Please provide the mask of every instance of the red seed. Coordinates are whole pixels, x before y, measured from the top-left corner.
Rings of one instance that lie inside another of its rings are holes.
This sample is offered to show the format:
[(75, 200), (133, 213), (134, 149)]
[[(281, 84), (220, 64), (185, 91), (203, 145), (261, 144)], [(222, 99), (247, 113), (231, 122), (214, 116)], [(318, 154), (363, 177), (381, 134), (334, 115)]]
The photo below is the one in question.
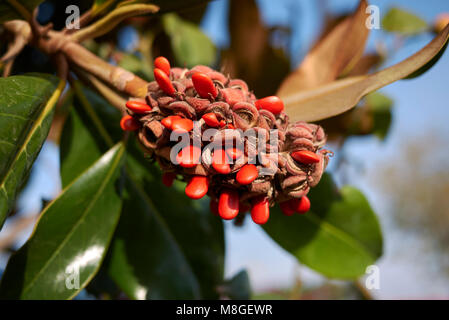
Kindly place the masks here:
[(165, 186), (170, 187), (172, 186), (174, 181), (176, 178), (176, 173), (172, 172), (164, 172), (162, 176), (162, 182)]
[(174, 95), (175, 91), (175, 89), (172, 84), (169, 78), (165, 72), (162, 70), (157, 68), (155, 69), (154, 70), (154, 77), (159, 86), (161, 90), (170, 95)]
[(214, 151), (212, 158), (212, 166), (218, 173), (223, 174), (228, 174), (231, 172), (231, 168), (229, 164), (229, 162), (226, 156), (226, 154), (223, 149), (219, 149)]
[(284, 110), (284, 106), (283, 102), (279, 97), (275, 96), (270, 96), (260, 99), (255, 102), (255, 106), (259, 109), (264, 109), (269, 111), (276, 115), (280, 113)]
[(195, 146), (190, 145), (185, 147), (178, 153), (176, 159), (180, 166), (184, 167), (185, 168), (191, 168), (196, 166), (199, 162), (201, 154), (201, 149)]
[(297, 213), (303, 214), (310, 210), (311, 204), (309, 198), (306, 196), (304, 196), (299, 199), (294, 199), (294, 204), (293, 202), (292, 206)]
[(243, 154), (243, 150), (242, 150), (238, 148), (227, 148), (226, 151), (226, 153), (230, 159), (235, 160), (239, 159)]
[(154, 67), (162, 70), (168, 76), (170, 76), (170, 64), (168, 60), (164, 57), (162, 56), (158, 56), (154, 61)]
[(181, 117), (177, 115), (171, 115), (161, 120), (161, 124), (166, 128), (171, 130), (172, 129), (172, 125), (173, 121), (177, 119), (181, 119)]
[(122, 130), (127, 131), (134, 131), (139, 129), (140, 127), (140, 122), (136, 119), (129, 115), (124, 115), (126, 116), (123, 116), (120, 122), (120, 127), (121, 125)]
[(266, 223), (268, 221), (269, 217), (269, 203), (267, 197), (263, 196), (257, 196), (252, 202), (251, 214), (252, 220), (256, 223), (261, 225)]
[(280, 207), (283, 214), (287, 216), (292, 216), (296, 211), (294, 207), (293, 209), (293, 204), (292, 200), (296, 200), (297, 199), (293, 199), (280, 203)]
[(202, 118), (208, 126), (213, 127), (218, 127), (220, 123), (218, 119), (217, 118), (216, 114), (211, 112), (203, 115)]
[(184, 118), (178, 118), (180, 119), (176, 119), (172, 120), (172, 122), (171, 129), (176, 132), (181, 133), (190, 132), (193, 128), (194, 125), (192, 120)]
[(188, 183), (185, 189), (185, 193), (189, 198), (194, 199), (199, 199), (203, 197), (203, 196), (207, 194), (209, 184), (208, 179), (206, 176), (193, 176)]
[(237, 173), (236, 178), (237, 182), (243, 185), (246, 185), (252, 183), (258, 176), (258, 172), (257, 167), (253, 164), (245, 164)]
[(192, 78), (193, 84), (196, 90), (200, 97), (205, 98), (209, 98), (211, 94), (214, 99), (218, 94), (218, 92), (212, 80), (209, 76), (205, 74), (200, 72), (197, 72), (193, 74)]
[(234, 218), (238, 215), (239, 211), (239, 196), (237, 191), (230, 189), (226, 189), (222, 191), (222, 192), (219, 198), (219, 203), (218, 208), (219, 214), (221, 218), (226, 220), (230, 220)]
[(152, 110), (152, 108), (148, 105), (142, 102), (133, 100), (130, 100), (126, 102), (126, 107), (133, 112), (137, 114), (143, 114)]
[(298, 151), (295, 151), (291, 153), (291, 156), (297, 161), (306, 164), (310, 164), (317, 163), (320, 161), (320, 157), (315, 153), (308, 150), (302, 150)]
[(209, 207), (211, 211), (214, 215), (219, 216), (218, 205), (218, 201), (211, 199), (209, 206)]

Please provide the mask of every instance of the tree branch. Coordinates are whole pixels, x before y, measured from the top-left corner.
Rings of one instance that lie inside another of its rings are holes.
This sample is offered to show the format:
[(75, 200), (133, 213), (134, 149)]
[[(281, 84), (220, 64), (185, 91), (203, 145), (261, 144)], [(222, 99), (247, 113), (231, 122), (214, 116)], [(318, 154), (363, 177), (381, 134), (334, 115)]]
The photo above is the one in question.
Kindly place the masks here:
[(103, 35), (107, 33), (117, 26), (120, 22), (129, 17), (140, 15), (148, 13), (156, 13), (160, 8), (154, 5), (144, 4), (134, 4), (132, 5), (128, 5), (117, 8), (101, 19), (91, 25), (80, 30), (76, 32), (71, 35), (72, 40), (77, 42), (81, 42), (87, 39), (91, 39)]

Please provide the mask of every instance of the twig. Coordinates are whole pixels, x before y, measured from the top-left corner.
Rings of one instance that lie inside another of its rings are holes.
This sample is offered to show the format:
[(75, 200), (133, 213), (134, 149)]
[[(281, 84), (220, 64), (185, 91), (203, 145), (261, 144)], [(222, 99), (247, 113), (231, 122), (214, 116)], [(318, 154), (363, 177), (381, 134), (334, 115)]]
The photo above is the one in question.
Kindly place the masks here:
[(72, 40), (77, 42), (81, 42), (87, 39), (91, 39), (103, 35), (107, 33), (117, 26), (120, 22), (129, 17), (140, 15), (148, 13), (156, 13), (160, 8), (154, 5), (144, 4), (135, 4), (133, 5), (128, 5), (121, 7), (117, 8), (104, 17), (93, 24), (76, 32), (71, 35)]
[(12, 20), (4, 23), (4, 28), (14, 36), (13, 41), (8, 44), (8, 50), (0, 59), (1, 62), (5, 63), (9, 61), (14, 59), (30, 41), (32, 37), (31, 27), (26, 21), (20, 20)]
[(8, 4), (12, 6), (25, 20), (29, 20), (31, 19), (31, 15), (30, 13), (22, 4), (15, 0), (7, 0)]
[(75, 42), (67, 42), (61, 49), (65, 54), (69, 61), (71, 63), (94, 75), (97, 78), (111, 85), (119, 91), (123, 92), (131, 96), (143, 98), (146, 94), (147, 90), (147, 82), (134, 74), (122, 68), (111, 65), (98, 57), (97, 56)]
[(116, 108), (123, 113), (126, 111), (125, 105), (126, 99), (121, 96), (101, 81), (89, 74), (79, 69), (76, 69), (75, 72), (79, 78), (85, 82), (89, 83), (93, 87), (94, 87), (98, 93), (104, 97), (108, 102)]

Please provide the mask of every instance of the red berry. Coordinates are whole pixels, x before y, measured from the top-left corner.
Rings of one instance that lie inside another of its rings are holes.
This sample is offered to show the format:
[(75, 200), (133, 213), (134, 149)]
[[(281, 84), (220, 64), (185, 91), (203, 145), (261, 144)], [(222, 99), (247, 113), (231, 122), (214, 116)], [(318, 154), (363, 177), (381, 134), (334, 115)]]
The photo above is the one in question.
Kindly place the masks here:
[(269, 203), (267, 197), (263, 196), (259, 196), (252, 200), (251, 216), (254, 222), (261, 225), (266, 223), (268, 221), (269, 217)]
[(175, 89), (172, 84), (169, 78), (165, 72), (162, 70), (157, 68), (155, 69), (154, 70), (154, 77), (159, 86), (161, 90), (170, 95), (174, 95), (175, 91)]
[(162, 56), (158, 56), (154, 61), (154, 67), (162, 70), (168, 76), (170, 76), (170, 64), (168, 60), (164, 57)]
[(212, 159), (212, 166), (218, 173), (223, 174), (228, 174), (232, 171), (229, 164), (225, 153), (223, 149), (219, 149), (214, 151)]
[(172, 186), (174, 181), (176, 178), (176, 173), (172, 172), (164, 172), (162, 176), (162, 182), (165, 186), (170, 187)]
[(218, 208), (219, 214), (221, 218), (226, 220), (230, 220), (234, 218), (238, 215), (239, 211), (239, 196), (237, 191), (230, 189), (226, 189), (222, 191), (222, 192), (219, 198), (219, 203)]
[(161, 124), (166, 128), (170, 130), (172, 129), (172, 125), (173, 121), (177, 119), (181, 119), (181, 117), (177, 115), (171, 115), (161, 120)]
[(246, 164), (239, 170), (236, 176), (236, 178), (237, 182), (243, 185), (246, 185), (252, 183), (258, 176), (258, 172), (257, 167), (253, 164)]
[(283, 102), (279, 97), (275, 96), (270, 96), (260, 99), (255, 102), (255, 106), (259, 109), (263, 109), (267, 110), (276, 115), (280, 113), (284, 110), (284, 106)]
[(220, 123), (218, 119), (217, 118), (216, 114), (211, 112), (203, 115), (202, 118), (208, 126), (213, 127), (218, 127)]
[(190, 132), (193, 128), (194, 125), (192, 120), (184, 118), (178, 118), (180, 119), (176, 119), (172, 120), (172, 122), (171, 129), (176, 132), (181, 133)]
[(209, 98), (211, 94), (214, 99), (218, 94), (218, 92), (211, 78), (207, 75), (203, 73), (199, 72), (193, 74), (192, 78), (193, 84), (196, 90), (200, 97), (205, 98)]
[(137, 114), (143, 114), (152, 110), (152, 108), (148, 105), (142, 102), (133, 100), (130, 100), (126, 102), (126, 107), (133, 112)]
[(293, 202), (292, 206), (297, 213), (303, 214), (310, 210), (311, 204), (309, 198), (306, 196), (304, 196), (299, 199), (294, 199), (294, 204)]
[(234, 125), (230, 124), (228, 124), (227, 127), (229, 129), (235, 129)]
[(228, 148), (226, 149), (226, 153), (230, 159), (235, 160), (239, 159), (243, 154), (243, 150), (239, 149), (240, 148), (236, 148), (232, 147), (234, 148)]
[(195, 146), (190, 145), (185, 147), (178, 153), (176, 159), (180, 166), (184, 167), (185, 168), (191, 168), (196, 166), (199, 162), (201, 154), (201, 149)]
[(214, 215), (219, 216), (218, 205), (218, 201), (211, 199), (209, 206), (211, 211)]
[(185, 189), (185, 193), (189, 198), (194, 199), (199, 199), (203, 197), (203, 196), (207, 194), (209, 184), (208, 179), (206, 176), (193, 176), (188, 183)]
[(126, 116), (123, 116), (120, 122), (120, 127), (121, 125), (122, 130), (127, 131), (134, 131), (139, 129), (140, 127), (140, 122), (136, 119), (129, 115), (124, 115)]
[(292, 200), (296, 200), (294, 199), (293, 199), (280, 203), (280, 207), (283, 214), (287, 216), (292, 216), (296, 211), (294, 207), (293, 209), (293, 204)]
[(306, 164), (310, 164), (317, 163), (320, 161), (320, 157), (315, 153), (308, 150), (302, 150), (298, 151), (295, 151), (291, 153), (291, 156), (297, 161)]
[(219, 125), (221, 127), (227, 126), (226, 125), (226, 121), (224, 120), (220, 120)]

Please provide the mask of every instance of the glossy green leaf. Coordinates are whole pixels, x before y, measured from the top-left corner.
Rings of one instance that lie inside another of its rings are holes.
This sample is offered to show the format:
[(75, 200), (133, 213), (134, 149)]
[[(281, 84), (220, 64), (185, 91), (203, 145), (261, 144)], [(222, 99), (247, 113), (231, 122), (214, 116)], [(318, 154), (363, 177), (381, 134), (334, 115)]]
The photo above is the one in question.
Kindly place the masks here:
[(47, 136), (53, 116), (54, 107), (64, 87), (64, 82), (60, 82), (57, 78), (49, 75), (42, 75), (35, 74), (24, 76), (13, 76), (6, 78), (0, 78), (0, 131), (0, 228), (13, 205), (18, 191), (26, 178)]
[(129, 167), (140, 184), (152, 200), (169, 229), (179, 244), (188, 260), (200, 284), (202, 296), (206, 299), (217, 298), (216, 286), (223, 282), (224, 264), (224, 233), (222, 220), (210, 213), (209, 202), (207, 198), (195, 201), (188, 198), (184, 193), (185, 183), (176, 181), (172, 187), (168, 188), (161, 183), (161, 172), (155, 165), (144, 166), (136, 161)]
[(92, 165), (67, 187), (62, 192), (42, 213), (35, 229), (29, 240), (16, 253), (11, 256), (0, 284), (0, 297), (6, 299), (71, 299), (83, 289), (98, 270), (119, 219), (122, 202), (119, 181), (119, 176), (123, 162), (124, 148), (123, 144), (117, 144)]
[[(127, 170), (125, 186), (124, 203), (119, 224), (110, 249), (104, 269), (110, 276), (131, 299), (170, 299), (177, 298), (190, 299), (201, 297), (197, 278), (192, 272), (190, 265), (174, 236), (164, 220), (165, 218), (153, 204), (152, 199), (137, 182), (133, 168), (139, 165), (140, 161), (131, 159), (132, 154), (137, 153), (132, 140), (128, 143), (131, 153), (128, 157), (128, 163), (131, 170)], [(61, 142), (62, 172), (63, 179), (70, 180), (71, 173), (64, 168), (72, 167), (75, 171), (89, 162), (91, 157), (99, 156), (104, 147), (99, 130), (87, 114), (85, 107), (75, 100), (76, 111), (73, 111), (64, 130)], [(104, 114), (103, 107), (112, 108), (92, 92), (88, 97), (90, 115)], [(113, 121), (109, 132), (118, 126), (118, 121)], [(86, 158), (82, 150), (86, 150), (90, 155)]]
[(324, 119), (340, 114), (349, 110), (355, 106), (365, 95), (396, 81), (407, 77), (431, 63), (445, 47), (449, 37), (449, 24), (427, 45), (422, 49), (402, 62), (380, 71), (373, 74), (346, 78), (313, 89), (280, 96), (283, 100), (286, 107), (286, 112), (289, 116), (291, 121), (316, 121)]
[(175, 14), (165, 14), (162, 19), (164, 31), (169, 35), (172, 49), (176, 60), (176, 65), (183, 66), (190, 68), (196, 65), (212, 65), (216, 59), (216, 49), (214, 45), (207, 35), (204, 34), (199, 27), (192, 23), (182, 19)]
[(411, 35), (418, 34), (427, 30), (428, 28), (426, 21), (414, 14), (405, 10), (399, 8), (393, 7), (386, 13), (382, 20), (382, 26), (384, 30), (391, 32), (395, 32), (400, 33), (406, 35)]
[(341, 194), (337, 193), (334, 183), (329, 175), (325, 173), (320, 184), (309, 193), (312, 204), (312, 210), (303, 215), (297, 214), (289, 217), (282, 214), (278, 206), (273, 210), (268, 223), (264, 226), (264, 230), (282, 247), (294, 255), (300, 262), (330, 278), (349, 279), (356, 278), (364, 274), (367, 266), (375, 263), (382, 253), (382, 237), (378, 221), (368, 202), (362, 193), (355, 188), (348, 186), (341, 188)]
[(28, 18), (29, 20), (31, 12), (44, 0), (5, 0), (0, 3), (0, 24), (6, 21), (15, 19), (19, 19), (23, 20)]
[(152, 201), (141, 187), (136, 184), (133, 178), (129, 177), (126, 183), (125, 199), (122, 216), (110, 250), (110, 258), (106, 267), (109, 275), (126, 294), (133, 299), (199, 299), (201, 296), (199, 284), (186, 258), (175, 239), (168, 229), (164, 222), (162, 213), (155, 208)]

